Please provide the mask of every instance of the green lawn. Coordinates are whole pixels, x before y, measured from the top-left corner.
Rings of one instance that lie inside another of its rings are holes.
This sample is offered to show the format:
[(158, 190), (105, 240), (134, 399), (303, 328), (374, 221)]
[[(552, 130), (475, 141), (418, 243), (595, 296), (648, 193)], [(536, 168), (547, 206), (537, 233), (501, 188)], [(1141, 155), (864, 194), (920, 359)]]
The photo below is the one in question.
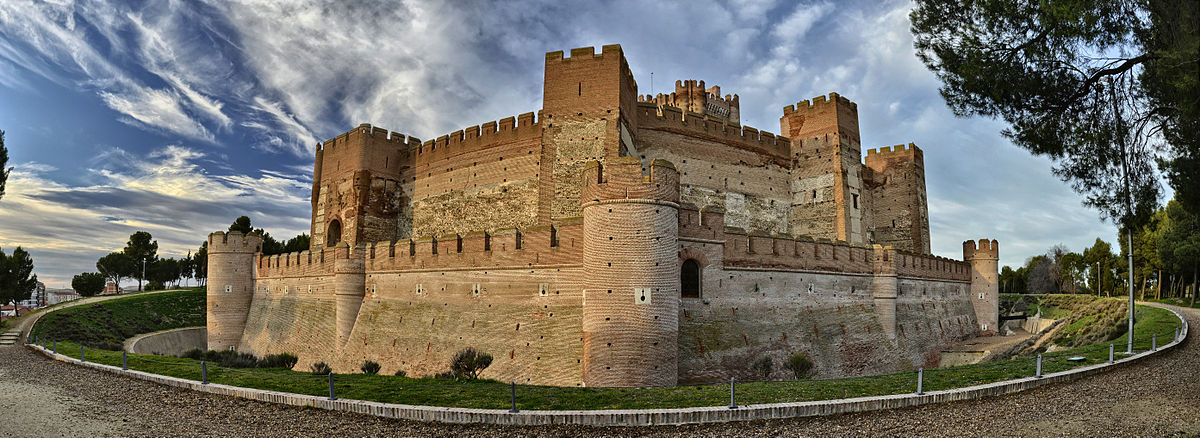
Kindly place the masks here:
[[(584, 388), (517, 385), (517, 401), (519, 409), (611, 409), (719, 406), (729, 404), (729, 386), (725, 384), (663, 388)], [(395, 403), (478, 408), (509, 408), (510, 385), (493, 381), (461, 382), (446, 380), (353, 374), (335, 376), (337, 397)], [(909, 393), (915, 391), (916, 371), (895, 374), (826, 380), (738, 383), (737, 392), (738, 404), (753, 404), (821, 400), (865, 396)], [(224, 369), (209, 363), (209, 382), (254, 388), (322, 396), (328, 396), (328, 377), (282, 369)], [(956, 367), (926, 370), (924, 388), (928, 391), (968, 386), (1034, 375), (1036, 358), (1023, 358)], [(1160, 346), (1167, 343), (1180, 323), (1169, 311), (1138, 305), (1135, 350), (1149, 350), (1151, 334), (1158, 334)], [(129, 354), (129, 367), (142, 371), (200, 381), (200, 361), (180, 358)], [(1108, 361), (1108, 342), (1044, 354), (1043, 373), (1049, 373)], [(121, 352), (86, 348), (86, 360), (120, 366)], [(81, 354), (78, 342), (58, 342), (58, 352), (76, 358)], [(1124, 336), (1112, 341), (1118, 352), (1124, 351), (1125, 340)], [(1083, 362), (1067, 362), (1072, 355), (1086, 357)]]
[(30, 334), (41, 339), (54, 339), (71, 340), (93, 348), (121, 350), (124, 340), (138, 334), (176, 328), (205, 325), (206, 311), (205, 291), (201, 289), (186, 289), (150, 295), (139, 294), (61, 310), (42, 316)]

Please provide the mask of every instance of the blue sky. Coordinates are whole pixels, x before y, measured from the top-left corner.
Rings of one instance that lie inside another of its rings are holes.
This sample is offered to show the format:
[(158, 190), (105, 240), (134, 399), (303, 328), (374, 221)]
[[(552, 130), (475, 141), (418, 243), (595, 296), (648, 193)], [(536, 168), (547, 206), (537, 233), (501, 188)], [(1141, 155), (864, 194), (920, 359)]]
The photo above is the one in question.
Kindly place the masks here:
[(933, 252), (960, 259), (962, 240), (989, 237), (1001, 240), (1001, 264), (1018, 264), (1060, 242), (1077, 251), (1099, 236), (1112, 242), (1116, 232), (1050, 172), (1051, 163), (1014, 146), (999, 135), (1002, 125), (989, 119), (955, 119), (938, 94), (938, 80), (915, 58), (907, 19), (908, 1), (795, 2), (780, 0), (709, 1), (481, 2), (200, 1), (91, 2), (6, 0), (0, 3), (0, 121), (14, 170), (0, 208), (0, 248), (26, 247), (34, 256), (38, 275), (52, 287), (65, 287), (74, 273), (93, 271), (96, 258), (121, 247), (130, 233), (149, 230), (160, 243), (160, 255), (181, 257), (243, 213), (278, 238), (308, 231), (313, 147), (317, 143), (365, 122), (426, 139), (476, 124), (540, 109), (544, 52), (621, 43), (643, 94), (668, 91), (676, 79), (700, 79), (740, 96), (742, 123), (777, 133), (782, 106), (835, 91), (858, 103), (864, 148), (913, 142), (925, 150)]

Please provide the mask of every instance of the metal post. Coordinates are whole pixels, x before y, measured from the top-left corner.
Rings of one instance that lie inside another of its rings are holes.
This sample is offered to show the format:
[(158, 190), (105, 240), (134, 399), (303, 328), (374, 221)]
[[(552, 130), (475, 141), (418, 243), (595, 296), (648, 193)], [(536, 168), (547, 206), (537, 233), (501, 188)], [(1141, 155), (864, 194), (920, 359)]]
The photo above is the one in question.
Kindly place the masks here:
[(916, 395), (923, 395), (923, 367), (918, 369), (918, 373), (917, 386), (917, 390)]
[(1042, 356), (1040, 353), (1037, 357), (1036, 373), (1035, 377), (1038, 378), (1042, 378)]
[(1110, 343), (1109, 356), (1108, 363), (1114, 363), (1114, 357), (1115, 345)]
[(729, 409), (737, 409), (738, 407), (736, 403), (735, 392), (736, 383), (734, 377), (731, 377), (730, 382), (730, 397), (731, 403), (730, 401)]
[(1152, 334), (1152, 346), (1151, 351), (1156, 351), (1157, 343), (1157, 339), (1156, 334)]
[(201, 364), (202, 384), (208, 384), (208, 377), (206, 361), (202, 361)]
[(53, 342), (53, 354), (57, 355), (57, 342), (55, 339)]
[[(1128, 259), (1128, 273), (1127, 278), (1129, 285), (1128, 324), (1127, 335), (1128, 335), (1127, 344), (1127, 350), (1126, 354), (1133, 354), (1134, 322), (1135, 313), (1134, 310), (1134, 293), (1133, 258), (1132, 251), (1133, 247), (1132, 234), (1133, 231), (1127, 227), (1127, 235), (1129, 244)], [(1126, 179), (1128, 179), (1128, 174), (1126, 174)], [(1131, 194), (1126, 195), (1131, 197)]]
[(86, 362), (85, 357), (84, 351), (84, 347), (82, 344), (80, 347), (80, 353), (81, 351), (80, 357), (81, 355), (80, 360), (82, 362)]
[(127, 359), (127, 352), (124, 350), (122, 350), (122, 369), (124, 370), (128, 370)]
[(509, 412), (511, 413), (515, 413), (519, 412), (517, 408), (515, 396), (515, 381), (512, 381), (510, 385), (511, 390), (510, 393), (511, 408)]
[(1180, 328), (1176, 327), (1178, 328), (1175, 328), (1174, 337), (1174, 341), (1177, 342), (1179, 341), (1180, 332)]
[(334, 380), (334, 376), (331, 370), (328, 375), (329, 387), (329, 400), (337, 400), (335, 393)]

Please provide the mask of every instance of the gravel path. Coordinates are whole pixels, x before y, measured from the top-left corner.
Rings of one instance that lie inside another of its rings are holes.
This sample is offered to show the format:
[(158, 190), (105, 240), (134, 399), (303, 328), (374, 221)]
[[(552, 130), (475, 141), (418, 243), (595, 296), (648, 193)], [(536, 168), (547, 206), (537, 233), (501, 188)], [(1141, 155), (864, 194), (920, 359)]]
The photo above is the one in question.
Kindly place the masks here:
[[(1050, 385), (1025, 392), (969, 402), (816, 418), (726, 424), (641, 428), (590, 428), (559, 426), (530, 428), (415, 423), (352, 414), (283, 406), (181, 390), (50, 360), (22, 346), (0, 346), (0, 427), (10, 436), (457, 436), (801, 436), (1193, 436), (1200, 435), (1200, 343), (1190, 342), (1161, 356), (1133, 365), (1067, 384)], [(1193, 327), (1200, 327), (1200, 310), (1184, 310)]]

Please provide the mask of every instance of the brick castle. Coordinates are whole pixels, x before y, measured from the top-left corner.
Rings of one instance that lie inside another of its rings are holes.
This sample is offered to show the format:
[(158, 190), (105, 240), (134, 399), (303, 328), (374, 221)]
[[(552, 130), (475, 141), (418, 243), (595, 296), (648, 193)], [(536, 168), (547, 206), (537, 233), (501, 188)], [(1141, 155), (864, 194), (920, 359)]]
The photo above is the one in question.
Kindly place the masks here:
[(338, 372), (354, 372), (365, 359), (414, 376), (444, 372), (453, 353), (472, 346), (496, 357), (483, 377), (537, 384), (597, 386), (658, 386), (751, 377), (751, 363), (769, 358), (782, 379), (782, 360), (799, 352), (814, 360), (818, 376), (838, 376), (900, 370), (935, 362), (940, 346), (997, 330), (997, 242), (965, 242), (963, 262), (931, 255), (922, 150), (911, 144), (861, 151), (856, 104), (834, 93), (783, 108), (780, 136), (739, 124), (739, 99), (693, 80), (676, 82), (674, 93), (642, 97), (619, 45), (547, 53), (542, 110), (474, 126), (426, 141), (364, 124), (317, 146), (312, 193), (311, 251), (262, 257), (258, 236), (218, 232), (209, 236), (208, 347), (300, 355), (301, 365), (324, 360)]

